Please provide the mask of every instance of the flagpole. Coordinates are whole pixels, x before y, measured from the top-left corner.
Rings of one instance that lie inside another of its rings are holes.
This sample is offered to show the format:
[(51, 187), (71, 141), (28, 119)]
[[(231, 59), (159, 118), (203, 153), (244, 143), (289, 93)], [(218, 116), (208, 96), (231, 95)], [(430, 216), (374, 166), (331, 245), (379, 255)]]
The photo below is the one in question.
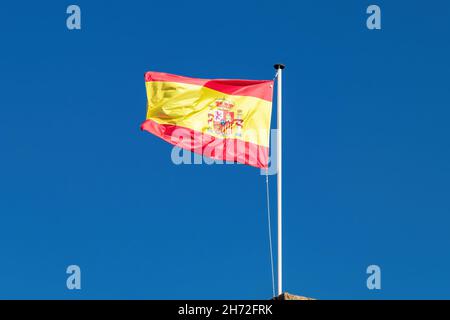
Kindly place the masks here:
[(277, 164), (278, 168), (277, 175), (277, 207), (278, 211), (277, 218), (277, 240), (278, 244), (277, 251), (277, 259), (278, 295), (281, 295), (283, 291), (282, 290), (282, 71), (286, 66), (282, 64), (275, 64), (274, 66), (277, 71), (277, 130), (278, 128), (277, 137)]

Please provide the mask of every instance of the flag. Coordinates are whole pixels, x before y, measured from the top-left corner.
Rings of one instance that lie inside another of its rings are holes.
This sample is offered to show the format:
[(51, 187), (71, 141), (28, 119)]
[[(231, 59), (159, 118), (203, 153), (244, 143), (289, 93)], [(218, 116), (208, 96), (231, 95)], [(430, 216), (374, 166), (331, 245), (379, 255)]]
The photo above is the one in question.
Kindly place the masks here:
[(158, 72), (145, 72), (145, 81), (147, 96), (147, 113), (146, 120), (141, 124), (141, 129), (149, 132), (176, 146), (214, 159), (241, 163), (261, 168), (267, 168), (269, 160), (269, 142), (273, 87), (273, 80), (253, 80), (203, 79), (193, 78)]

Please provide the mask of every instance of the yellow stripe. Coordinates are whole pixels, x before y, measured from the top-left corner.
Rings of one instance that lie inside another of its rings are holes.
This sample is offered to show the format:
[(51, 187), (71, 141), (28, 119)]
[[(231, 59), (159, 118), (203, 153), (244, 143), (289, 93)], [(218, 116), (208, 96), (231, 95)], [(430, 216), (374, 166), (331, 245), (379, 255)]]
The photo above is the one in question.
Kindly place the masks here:
[(236, 135), (238, 130), (235, 124), (232, 133), (229, 137), (249, 142), (268, 147), (271, 111), (272, 103), (256, 97), (231, 95), (198, 85), (173, 82), (151, 82), (146, 82), (146, 87), (148, 102), (147, 119), (151, 119), (160, 124), (169, 124), (184, 127), (220, 138), (225, 136), (215, 133), (210, 122), (208, 124), (208, 114), (214, 113), (214, 107), (217, 100), (223, 99), (233, 102), (234, 106), (230, 111), (234, 112), (235, 119), (239, 111), (242, 121), (242, 127), (241, 136)]

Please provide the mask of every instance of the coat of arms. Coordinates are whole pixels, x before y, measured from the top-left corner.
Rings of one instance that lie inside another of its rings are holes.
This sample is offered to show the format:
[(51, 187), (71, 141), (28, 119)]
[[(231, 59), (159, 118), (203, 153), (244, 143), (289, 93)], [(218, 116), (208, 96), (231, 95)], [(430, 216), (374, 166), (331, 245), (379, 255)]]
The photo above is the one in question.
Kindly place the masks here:
[(224, 137), (241, 136), (243, 120), (242, 117), (242, 110), (234, 110), (235, 105), (232, 101), (224, 99), (216, 99), (210, 106), (210, 110), (208, 114), (208, 131)]

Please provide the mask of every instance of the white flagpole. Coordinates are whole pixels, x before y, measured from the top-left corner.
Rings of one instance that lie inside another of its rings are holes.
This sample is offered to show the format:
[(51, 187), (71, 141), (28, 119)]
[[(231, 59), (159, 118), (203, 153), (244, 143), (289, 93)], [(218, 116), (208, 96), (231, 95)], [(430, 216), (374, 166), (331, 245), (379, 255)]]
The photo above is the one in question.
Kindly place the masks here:
[(278, 210), (277, 219), (277, 228), (278, 226), (277, 234), (278, 240), (277, 255), (277, 259), (278, 295), (281, 295), (283, 291), (282, 290), (282, 71), (286, 66), (282, 64), (275, 64), (274, 66), (277, 71), (277, 130), (278, 128), (277, 137), (277, 164), (278, 168), (277, 175), (277, 206)]

